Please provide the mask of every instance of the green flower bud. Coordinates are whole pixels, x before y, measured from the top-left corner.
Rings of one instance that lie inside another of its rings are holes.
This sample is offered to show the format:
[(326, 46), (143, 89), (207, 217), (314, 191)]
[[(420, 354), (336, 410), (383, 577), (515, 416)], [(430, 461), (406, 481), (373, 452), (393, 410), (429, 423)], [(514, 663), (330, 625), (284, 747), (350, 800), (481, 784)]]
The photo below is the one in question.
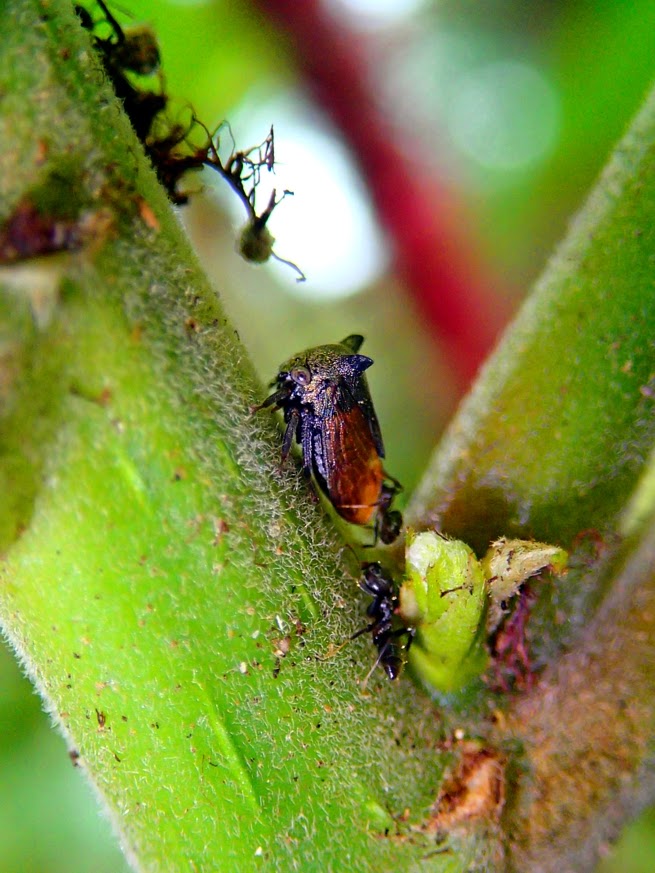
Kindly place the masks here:
[(243, 228), (240, 235), (239, 244), (239, 251), (243, 258), (253, 263), (259, 264), (264, 263), (271, 257), (275, 239), (265, 225), (262, 226), (256, 222), (250, 221)]
[(417, 627), (416, 637), (409, 651), (408, 660), (417, 675), (428, 684), (439, 691), (450, 692), (458, 690), (483, 671), (487, 661), (487, 653), (484, 646), (485, 632), (486, 585), (482, 568), (473, 551), (462, 541), (447, 539), (433, 531), (417, 533), (408, 532), (406, 556), (406, 577), (399, 594), (401, 616), (407, 625)]

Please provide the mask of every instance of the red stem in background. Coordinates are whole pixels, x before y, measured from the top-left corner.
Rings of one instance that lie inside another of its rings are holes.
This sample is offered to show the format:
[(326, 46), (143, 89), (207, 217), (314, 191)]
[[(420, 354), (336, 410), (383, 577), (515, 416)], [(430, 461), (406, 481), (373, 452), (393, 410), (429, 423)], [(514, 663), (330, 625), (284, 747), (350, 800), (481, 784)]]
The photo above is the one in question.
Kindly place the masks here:
[(379, 107), (371, 87), (362, 36), (352, 32), (330, 14), (318, 0), (254, 0), (264, 14), (292, 38), (301, 70), (316, 100), (331, 117), (352, 150), (375, 203), (379, 217), (395, 248), (395, 269), (452, 362), (454, 376), (463, 391), (490, 350), (509, 314), (509, 307), (490, 268), (481, 262), (480, 246), (469, 229), (458, 198), (416, 160), (424, 146), (414, 148), (410, 134), (393, 126), (393, 119)]

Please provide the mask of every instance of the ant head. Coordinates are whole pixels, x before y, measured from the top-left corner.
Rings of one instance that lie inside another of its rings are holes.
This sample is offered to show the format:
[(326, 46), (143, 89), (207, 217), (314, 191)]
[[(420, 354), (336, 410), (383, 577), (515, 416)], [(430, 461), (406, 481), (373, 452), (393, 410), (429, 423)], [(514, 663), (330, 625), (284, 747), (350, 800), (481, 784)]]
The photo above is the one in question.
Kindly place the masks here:
[(388, 510), (382, 516), (380, 524), (379, 537), (383, 544), (388, 545), (394, 542), (399, 535), (403, 525), (403, 518), (401, 512), (397, 510)]
[(394, 583), (391, 577), (378, 562), (373, 562), (362, 565), (362, 578), (360, 581), (360, 586), (362, 590), (374, 597), (383, 596), (391, 596), (394, 591)]

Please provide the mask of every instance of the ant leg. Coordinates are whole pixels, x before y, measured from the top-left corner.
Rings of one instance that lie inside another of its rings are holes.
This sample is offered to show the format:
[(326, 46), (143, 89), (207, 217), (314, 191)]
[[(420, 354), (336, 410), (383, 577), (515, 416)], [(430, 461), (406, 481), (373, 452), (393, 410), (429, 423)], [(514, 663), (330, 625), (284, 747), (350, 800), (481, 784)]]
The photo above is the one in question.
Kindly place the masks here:
[(356, 639), (366, 633), (374, 630), (380, 625), (380, 621), (376, 621), (362, 628), (357, 631), (349, 638), (351, 641)]

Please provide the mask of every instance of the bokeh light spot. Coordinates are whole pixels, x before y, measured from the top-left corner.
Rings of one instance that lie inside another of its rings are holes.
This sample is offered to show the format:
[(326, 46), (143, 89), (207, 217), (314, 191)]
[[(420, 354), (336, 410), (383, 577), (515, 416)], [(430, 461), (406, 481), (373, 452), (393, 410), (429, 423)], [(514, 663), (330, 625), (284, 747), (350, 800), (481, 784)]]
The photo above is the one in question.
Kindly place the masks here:
[(371, 27), (390, 27), (410, 17), (426, 5), (425, 0), (329, 0), (328, 4), (337, 12), (345, 12), (353, 18), (357, 23)]
[(538, 70), (524, 63), (513, 61), (502, 61), (480, 66), (472, 70), (455, 83), (448, 121), (448, 126), (455, 145), (476, 162), (491, 169), (504, 170), (525, 169), (541, 161), (555, 145), (559, 128), (559, 102), (554, 88)]

